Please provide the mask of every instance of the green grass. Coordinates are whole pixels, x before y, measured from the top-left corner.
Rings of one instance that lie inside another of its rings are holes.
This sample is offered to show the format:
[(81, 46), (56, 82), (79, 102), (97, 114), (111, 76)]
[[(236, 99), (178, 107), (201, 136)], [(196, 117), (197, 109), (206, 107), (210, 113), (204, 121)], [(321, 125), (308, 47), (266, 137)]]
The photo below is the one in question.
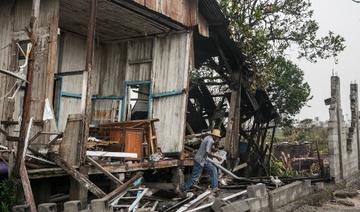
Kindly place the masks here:
[(0, 211), (3, 212), (10, 212), (12, 207), (18, 203), (21, 198), (21, 185), (18, 180), (11, 179), (7, 179), (0, 182)]

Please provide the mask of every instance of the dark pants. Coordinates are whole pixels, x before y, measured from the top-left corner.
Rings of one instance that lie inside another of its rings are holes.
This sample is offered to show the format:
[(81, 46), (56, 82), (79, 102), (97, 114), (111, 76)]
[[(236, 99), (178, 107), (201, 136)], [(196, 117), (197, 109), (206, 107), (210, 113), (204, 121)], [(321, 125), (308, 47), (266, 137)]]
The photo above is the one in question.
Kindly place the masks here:
[(191, 175), (190, 175), (185, 184), (181, 187), (181, 191), (183, 191), (183, 192), (191, 188), (191, 186), (198, 182), (204, 168), (210, 177), (211, 179), (211, 188), (213, 189), (218, 187), (218, 176), (217, 169), (212, 163), (207, 160), (206, 161), (203, 168), (198, 162), (197, 163), (194, 159), (194, 163)]

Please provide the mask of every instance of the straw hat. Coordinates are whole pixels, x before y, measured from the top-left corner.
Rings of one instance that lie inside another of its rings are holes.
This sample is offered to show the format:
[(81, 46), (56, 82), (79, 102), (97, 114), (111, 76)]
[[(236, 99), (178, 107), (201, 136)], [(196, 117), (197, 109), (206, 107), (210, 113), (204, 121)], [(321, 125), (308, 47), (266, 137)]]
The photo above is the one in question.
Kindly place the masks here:
[(221, 133), (220, 129), (212, 129), (211, 133), (209, 134), (220, 138), (221, 138)]

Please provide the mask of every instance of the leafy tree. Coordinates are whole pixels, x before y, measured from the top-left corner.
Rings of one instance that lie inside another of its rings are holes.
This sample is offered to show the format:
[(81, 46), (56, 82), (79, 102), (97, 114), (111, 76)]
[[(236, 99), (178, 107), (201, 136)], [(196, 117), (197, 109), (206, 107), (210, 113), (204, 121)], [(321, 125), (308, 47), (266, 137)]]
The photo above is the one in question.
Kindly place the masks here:
[[(302, 70), (286, 59), (286, 52), (292, 47), (298, 47), (298, 58), (305, 58), (311, 62), (315, 62), (319, 59), (326, 59), (330, 57), (336, 58), (340, 52), (344, 50), (344, 38), (330, 31), (325, 36), (319, 37), (317, 34), (319, 27), (318, 23), (313, 19), (313, 11), (309, 0), (218, 0), (223, 11), (229, 21), (229, 30), (238, 46), (247, 55), (247, 59), (250, 63), (254, 72), (254, 77), (251, 81), (258, 87), (262, 87), (271, 92), (272, 99), (275, 103), (281, 115), (290, 117), (299, 112), (309, 99), (310, 88), (308, 84), (304, 82)], [(287, 79), (291, 79), (291, 86), (286, 85)], [(278, 76), (279, 72), (282, 77), (289, 78), (282, 80)], [(282, 106), (281, 101), (287, 101)], [(295, 79), (297, 75), (301, 79)], [(289, 70), (289, 74), (285, 73)], [(290, 97), (292, 99), (284, 99)], [(293, 78), (291, 74), (295, 75)]]
[(281, 116), (281, 121), (282, 125), (287, 126), (292, 124), (294, 115), (300, 112), (301, 108), (305, 105), (308, 100), (312, 98), (310, 95), (310, 87), (308, 83), (304, 81), (304, 75), (303, 71), (290, 61), (282, 57), (278, 57), (270, 61), (270, 65), (272, 69), (266, 88), (273, 103), (278, 112)]

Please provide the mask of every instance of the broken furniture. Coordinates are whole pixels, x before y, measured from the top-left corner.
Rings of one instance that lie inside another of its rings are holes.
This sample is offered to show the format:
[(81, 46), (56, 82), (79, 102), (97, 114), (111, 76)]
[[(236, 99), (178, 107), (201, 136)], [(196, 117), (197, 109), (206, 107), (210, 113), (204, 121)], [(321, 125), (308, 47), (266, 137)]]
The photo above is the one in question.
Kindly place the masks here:
[[(103, 149), (105, 150), (111, 151), (124, 152), (137, 153), (138, 156), (137, 159), (141, 160), (157, 151), (157, 142), (156, 133), (154, 125), (154, 122), (160, 121), (157, 119), (153, 119), (149, 120), (135, 120), (123, 122), (104, 124), (99, 125), (97, 128), (92, 130), (93, 134), (98, 138), (102, 140), (107, 140), (112, 143)], [(126, 159), (133, 160), (128, 158)]]

